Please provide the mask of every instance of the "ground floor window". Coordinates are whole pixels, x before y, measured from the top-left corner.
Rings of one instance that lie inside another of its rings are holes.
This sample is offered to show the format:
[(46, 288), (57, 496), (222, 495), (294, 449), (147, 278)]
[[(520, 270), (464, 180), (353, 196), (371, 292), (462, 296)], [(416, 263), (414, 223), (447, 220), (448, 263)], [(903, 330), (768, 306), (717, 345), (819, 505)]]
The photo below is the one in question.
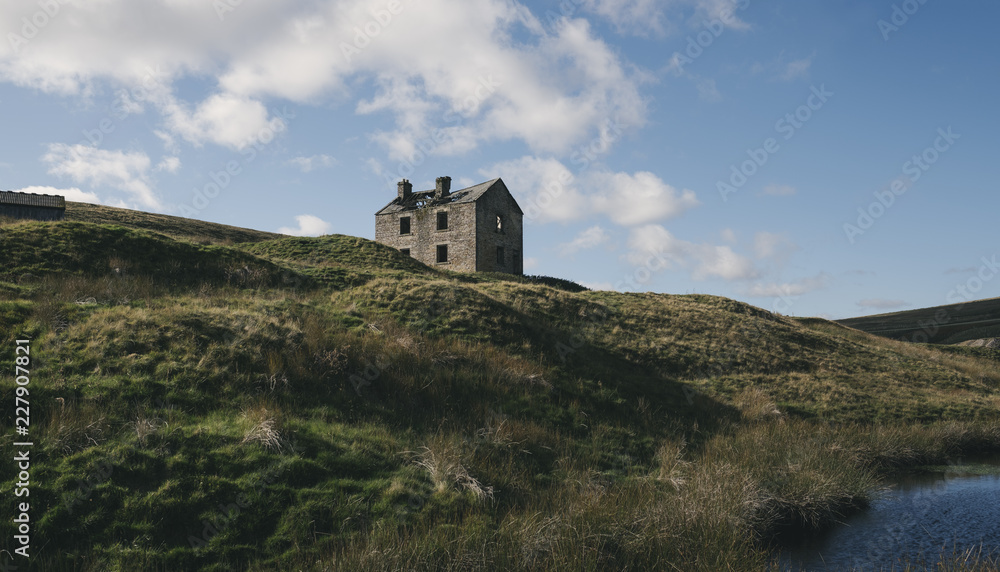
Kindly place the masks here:
[(448, 245), (437, 245), (437, 255), (436, 259), (437, 263), (444, 263), (448, 262)]

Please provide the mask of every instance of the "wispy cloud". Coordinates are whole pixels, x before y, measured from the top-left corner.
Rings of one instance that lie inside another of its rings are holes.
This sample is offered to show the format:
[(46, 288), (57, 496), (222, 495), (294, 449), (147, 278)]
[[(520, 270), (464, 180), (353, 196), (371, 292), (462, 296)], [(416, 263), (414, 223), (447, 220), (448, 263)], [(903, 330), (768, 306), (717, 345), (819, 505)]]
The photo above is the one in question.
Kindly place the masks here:
[(785, 65), (783, 73), (781, 75), (781, 79), (788, 81), (801, 77), (807, 76), (812, 64), (812, 57), (809, 57), (789, 62)]
[[(386, 30), (355, 47), (358, 26), (387, 11), (385, 0), (288, 0), (277, 2), (243, 2), (221, 27), (213, 8), (195, 1), (134, 2), (103, 0), (99, 9), (74, 9), (72, 15), (52, 19), (30, 46), (16, 55), (5, 40), (0, 47), (0, 80), (45, 92), (85, 98), (105, 88), (144, 86), (144, 101), (127, 100), (129, 112), (160, 114), (162, 132), (196, 146), (210, 143), (240, 150), (265, 130), (279, 131), (284, 120), (264, 103), (272, 100), (311, 105), (333, 95), (355, 102), (357, 113), (377, 114), (391, 125), (372, 137), (396, 160), (406, 159), (438, 129), (445, 137), (432, 140), (431, 155), (465, 154), (483, 143), (517, 141), (539, 152), (566, 154), (593, 138), (601, 121), (611, 117), (635, 128), (645, 122), (648, 100), (639, 92), (645, 74), (624, 60), (621, 53), (598, 35), (586, 18), (569, 18), (548, 29), (524, 4), (502, 0), (427, 0), (403, 3), (403, 11), (379, 27)], [(622, 24), (656, 21), (654, 0), (593, 0), (602, 11), (621, 9)], [(185, 100), (184, 80), (204, 78), (214, 91)], [(19, 2), (0, 3), (0, 22), (19, 23), (24, 14)], [(158, 73), (148, 82), (147, 62), (156, 62)], [(375, 85), (374, 95), (353, 91)]]
[(754, 284), (750, 288), (746, 290), (746, 295), (752, 297), (774, 297), (801, 296), (819, 290), (826, 288), (831, 278), (827, 273), (821, 273), (815, 276), (804, 278), (797, 281), (780, 283), (776, 282)]
[(735, 252), (729, 246), (719, 246), (706, 243), (694, 243), (677, 238), (661, 225), (646, 225), (632, 230), (628, 242), (629, 251), (624, 258), (633, 264), (641, 265), (646, 263), (651, 255), (659, 256), (668, 266), (683, 268), (689, 271), (693, 279), (702, 280), (717, 278), (728, 281), (741, 281), (756, 278), (760, 273), (751, 260)]
[(608, 242), (610, 236), (600, 225), (595, 225), (583, 231), (575, 237), (572, 241), (559, 245), (559, 251), (562, 256), (570, 256), (582, 250), (591, 249)]
[(303, 156), (295, 157), (286, 161), (286, 164), (294, 166), (300, 169), (304, 174), (320, 168), (328, 167), (338, 164), (334, 157), (324, 154), (319, 154), (307, 157)]
[(145, 207), (160, 209), (162, 205), (153, 190), (150, 175), (151, 163), (148, 155), (139, 151), (126, 152), (106, 150), (82, 144), (71, 145), (56, 143), (50, 145), (47, 153), (42, 157), (43, 161), (49, 164), (49, 174), (68, 177), (77, 183), (87, 184), (97, 187), (105, 186), (124, 191)]
[(761, 194), (768, 196), (792, 196), (797, 193), (797, 189), (789, 185), (782, 185), (773, 184), (765, 186)]

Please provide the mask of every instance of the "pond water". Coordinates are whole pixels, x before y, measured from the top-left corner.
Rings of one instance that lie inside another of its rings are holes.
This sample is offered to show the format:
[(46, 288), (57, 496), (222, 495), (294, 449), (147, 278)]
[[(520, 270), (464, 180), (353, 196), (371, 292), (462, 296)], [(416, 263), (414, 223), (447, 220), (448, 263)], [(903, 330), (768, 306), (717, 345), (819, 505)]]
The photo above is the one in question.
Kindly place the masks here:
[(850, 517), (824, 534), (809, 538), (797, 546), (781, 550), (778, 559), (781, 569), (791, 571), (888, 570), (903, 558), (913, 562), (922, 560), (929, 565), (936, 563), (942, 554), (947, 556), (972, 550), (994, 558), (1000, 557), (1000, 463), (992, 462), (943, 467), (925, 473), (901, 477), (865, 511)]

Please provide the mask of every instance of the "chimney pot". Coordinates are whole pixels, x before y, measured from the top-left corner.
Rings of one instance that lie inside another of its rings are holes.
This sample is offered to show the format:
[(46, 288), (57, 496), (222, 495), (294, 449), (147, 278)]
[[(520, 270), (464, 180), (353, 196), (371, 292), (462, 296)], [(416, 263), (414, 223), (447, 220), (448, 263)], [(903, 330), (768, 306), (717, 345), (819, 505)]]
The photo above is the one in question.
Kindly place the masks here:
[(412, 192), (412, 184), (406, 179), (404, 179), (398, 183), (398, 196), (400, 200), (406, 200), (411, 196)]

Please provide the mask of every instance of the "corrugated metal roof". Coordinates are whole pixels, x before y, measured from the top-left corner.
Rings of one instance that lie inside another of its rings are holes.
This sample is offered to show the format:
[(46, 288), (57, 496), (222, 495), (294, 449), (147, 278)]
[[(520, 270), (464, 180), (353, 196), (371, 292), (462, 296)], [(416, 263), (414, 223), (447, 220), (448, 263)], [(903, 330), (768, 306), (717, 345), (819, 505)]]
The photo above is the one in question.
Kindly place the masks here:
[(398, 196), (391, 202), (376, 213), (376, 215), (388, 214), (421, 208), (427, 206), (475, 202), (496, 183), (501, 179), (497, 178), (467, 188), (451, 192), (448, 196), (441, 200), (434, 199), (434, 190), (414, 192), (406, 202), (402, 203)]
[(4, 204), (9, 205), (28, 206), (58, 208), (65, 209), (65, 199), (63, 196), (7, 191), (0, 191), (0, 205)]

